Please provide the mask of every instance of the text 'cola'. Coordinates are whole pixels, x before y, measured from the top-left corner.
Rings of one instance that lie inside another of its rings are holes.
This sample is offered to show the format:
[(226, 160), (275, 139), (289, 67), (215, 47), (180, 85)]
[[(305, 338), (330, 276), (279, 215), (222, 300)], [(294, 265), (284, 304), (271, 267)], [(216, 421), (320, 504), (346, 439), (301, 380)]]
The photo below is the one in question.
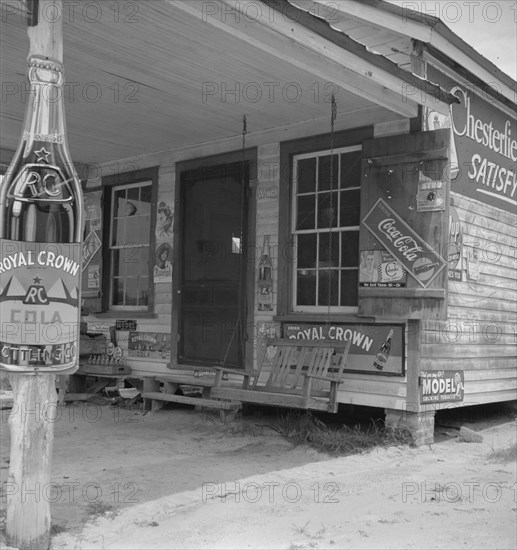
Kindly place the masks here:
[(80, 183), (70, 157), (66, 137), (63, 94), (64, 77), (62, 63), (39, 56), (30, 56), (28, 74), (30, 86), (21, 138), (16, 153), (0, 185), (0, 368), (8, 371), (32, 374), (41, 373), (72, 373), (77, 370), (80, 310), (81, 250), (83, 201)]

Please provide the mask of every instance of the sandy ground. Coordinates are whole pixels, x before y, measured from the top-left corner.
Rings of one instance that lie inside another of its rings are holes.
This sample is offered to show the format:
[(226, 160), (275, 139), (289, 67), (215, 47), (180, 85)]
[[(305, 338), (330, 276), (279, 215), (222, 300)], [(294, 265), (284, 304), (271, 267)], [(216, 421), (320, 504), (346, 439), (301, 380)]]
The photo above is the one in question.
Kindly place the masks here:
[[(302, 447), (293, 447), (269, 428), (270, 418), (249, 418), (225, 425), (220, 423), (217, 416), (186, 410), (164, 410), (148, 415), (121, 409), (82, 404), (64, 407), (56, 423), (51, 491), (47, 491), (54, 524), (53, 550), (87, 549), (308, 548), (483, 548), (506, 549), (517, 548), (517, 462), (490, 459), (494, 450), (508, 448), (517, 438), (517, 425), (514, 420), (482, 431), (483, 443), (464, 443), (454, 437), (424, 448), (394, 447), (337, 459)], [(7, 414), (2, 415), (0, 479), (6, 481), (9, 452)]]

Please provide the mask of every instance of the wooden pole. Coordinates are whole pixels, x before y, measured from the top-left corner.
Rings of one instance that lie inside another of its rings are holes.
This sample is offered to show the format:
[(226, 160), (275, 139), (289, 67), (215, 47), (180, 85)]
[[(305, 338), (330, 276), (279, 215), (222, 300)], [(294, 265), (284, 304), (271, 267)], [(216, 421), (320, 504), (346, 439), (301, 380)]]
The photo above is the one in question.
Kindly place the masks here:
[[(7, 544), (21, 550), (47, 550), (50, 545), (51, 519), (50, 508), (50, 483), (55, 414), (57, 405), (57, 396), (55, 386), (55, 375), (35, 375), (15, 374), (10, 377), (13, 394), (13, 407), (9, 420), (11, 435), (10, 463), (7, 490), (8, 499), (7, 504), (6, 532)], [(37, 9), (36, 25), (28, 28), (30, 46), (28, 55), (40, 55), (62, 62), (63, 54), (62, 27), (62, 0), (41, 0), (32, 3), (33, 9)]]
[(11, 440), (9, 474), (6, 492), (8, 496), (6, 526), (7, 544), (21, 550), (47, 550), (50, 545), (51, 519), (50, 501), (52, 497), (50, 481), (51, 475), (51, 462), (54, 433), (54, 421), (56, 417), (57, 397), (55, 386), (55, 375), (29, 375), (15, 374), (10, 377), (13, 394), (13, 406), (9, 421)]

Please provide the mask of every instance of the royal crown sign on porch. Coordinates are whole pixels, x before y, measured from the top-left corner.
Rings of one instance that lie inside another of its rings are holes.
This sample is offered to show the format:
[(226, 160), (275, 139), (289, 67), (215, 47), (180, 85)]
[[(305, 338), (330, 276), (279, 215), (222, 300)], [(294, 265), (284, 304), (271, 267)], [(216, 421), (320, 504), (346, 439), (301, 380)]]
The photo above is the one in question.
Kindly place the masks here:
[(417, 281), (422, 287), (426, 288), (446, 265), (445, 260), (434, 250), (407, 224), (401, 218), (387, 203), (379, 199), (365, 217), (362, 222), (375, 237)]

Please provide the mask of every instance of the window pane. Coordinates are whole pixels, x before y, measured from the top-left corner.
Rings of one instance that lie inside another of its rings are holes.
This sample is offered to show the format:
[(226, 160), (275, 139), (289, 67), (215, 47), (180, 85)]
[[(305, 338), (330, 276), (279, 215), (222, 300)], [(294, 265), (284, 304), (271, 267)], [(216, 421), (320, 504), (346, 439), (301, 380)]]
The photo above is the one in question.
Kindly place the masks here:
[(360, 194), (359, 190), (341, 191), (340, 210), (340, 218), (341, 216), (340, 225), (341, 227), (358, 226), (360, 222)]
[(139, 288), (138, 305), (142, 306), (143, 305), (148, 305), (149, 289), (149, 284), (148, 277), (140, 277), (139, 282)]
[[(338, 305), (338, 292), (339, 270), (319, 270), (318, 305), (334, 305)], [(329, 296), (330, 298), (330, 304), (329, 303)], [(328, 295), (330, 290), (330, 296)]]
[(358, 270), (341, 270), (341, 306), (357, 306), (358, 302)]
[(140, 197), (140, 214), (146, 215), (150, 216), (151, 210), (152, 185), (148, 185), (141, 188)]
[(359, 264), (359, 231), (347, 231), (341, 233), (341, 267), (357, 267)]
[(138, 280), (135, 276), (126, 278), (125, 294), (125, 298), (124, 305), (129, 306), (134, 306), (138, 305), (137, 303), (138, 289)]
[(332, 168), (333, 172), (331, 175), (331, 170), (330, 155), (319, 158), (318, 171), (318, 190), (323, 190), (338, 189), (338, 181), (339, 175), (338, 171), (339, 155), (332, 155), (333, 161)]
[(137, 248), (129, 248), (125, 249), (120, 249), (120, 269), (121, 274), (135, 274), (138, 270), (138, 265), (139, 261)]
[(114, 192), (113, 207), (114, 217), (119, 217), (123, 215), (123, 207), (126, 202), (125, 196), (126, 197), (126, 189), (121, 189)]
[(337, 227), (338, 197), (338, 192), (326, 193), (318, 194), (318, 228), (322, 228)]
[(339, 233), (336, 232), (331, 234), (327, 233), (319, 233), (319, 267), (339, 267)]
[(131, 187), (127, 189), (127, 200), (132, 202), (135, 203), (139, 202), (140, 198), (140, 188), (141, 187), (137, 186), (135, 187)]
[(111, 253), (111, 262), (112, 276), (116, 277), (116, 276), (120, 275), (120, 251), (118, 250), (112, 250)]
[(297, 204), (298, 208), (297, 213), (297, 224), (296, 228), (301, 230), (304, 229), (315, 229), (315, 210), (314, 203), (315, 195), (310, 195), (308, 196), (299, 196), (297, 199)]
[(299, 270), (297, 273), (297, 305), (316, 305), (315, 301), (316, 295), (316, 271), (312, 270)]
[(121, 246), (127, 243), (126, 233), (127, 219), (125, 218), (120, 218), (113, 221), (113, 236), (112, 245), (117, 246)]
[(139, 267), (138, 273), (142, 276), (147, 277), (149, 272), (149, 247), (142, 247), (138, 249), (138, 255), (139, 259), (138, 264), (138, 269)]
[(314, 192), (316, 188), (316, 158), (311, 158), (309, 159), (303, 159), (298, 162), (297, 169), (297, 177), (298, 181), (297, 190), (298, 194), (303, 193)]
[(113, 305), (124, 305), (124, 280), (120, 278), (114, 278), (113, 280), (112, 297)]
[(147, 244), (149, 240), (149, 236), (150, 216), (136, 216), (133, 218), (122, 221), (127, 221), (126, 240), (125, 245)]
[(341, 173), (340, 178), (341, 188), (358, 187), (360, 186), (361, 178), (361, 151), (354, 151), (356, 152), (345, 153), (341, 155)]
[(316, 234), (310, 234), (308, 235), (298, 235), (298, 244), (297, 255), (298, 267), (303, 269), (306, 268), (316, 268), (316, 246), (317, 238)]

